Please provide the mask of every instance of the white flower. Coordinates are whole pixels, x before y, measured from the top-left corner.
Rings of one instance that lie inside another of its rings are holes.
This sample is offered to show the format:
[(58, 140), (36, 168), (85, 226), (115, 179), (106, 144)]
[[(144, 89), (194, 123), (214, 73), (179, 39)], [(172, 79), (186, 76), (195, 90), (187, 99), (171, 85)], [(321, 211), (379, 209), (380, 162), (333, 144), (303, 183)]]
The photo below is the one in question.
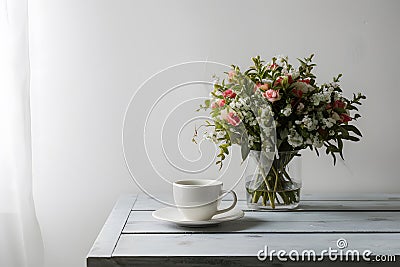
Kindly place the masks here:
[(222, 131), (218, 131), (216, 135), (216, 137), (217, 139), (222, 138), (224, 138), (226, 133), (224, 132), (226, 131), (220, 130)]
[(330, 118), (324, 118), (322, 121), (324, 125), (323, 124), (322, 128), (330, 128), (335, 125), (336, 121), (334, 119)]
[(317, 133), (316, 137), (315, 135), (313, 139), (313, 143), (312, 145), (317, 148), (321, 148), (323, 145), (323, 143), (319, 138)]
[(303, 137), (299, 134), (297, 132), (294, 128), (291, 128), (288, 137), (288, 142), (291, 146), (295, 148), (300, 146), (303, 145)]
[(239, 101), (241, 105), (245, 108), (247, 108), (248, 104), (247, 106), (246, 99), (240, 98)]
[(339, 92), (335, 91), (333, 96), (334, 100), (334, 101), (339, 100), (342, 98), (342, 94)]
[(330, 98), (330, 94), (328, 93), (319, 93), (312, 95), (311, 100), (313, 102), (314, 106), (318, 106), (320, 103), (321, 102), (329, 102)]
[(277, 62), (284, 63), (282, 62), (288, 61), (288, 56), (282, 55), (279, 55), (275, 56)]
[(313, 91), (315, 88), (311, 85), (308, 84), (304, 82), (295, 82), (294, 85), (296, 89), (302, 91), (303, 93), (307, 93)]
[(316, 119), (308, 117), (308, 116), (309, 115), (305, 116), (301, 122), (307, 130), (311, 131), (316, 129), (317, 125), (318, 125), (318, 121)]
[(327, 89), (327, 93), (332, 94), (334, 91), (334, 87), (328, 87)]
[(321, 94), (314, 94), (311, 98), (311, 100), (314, 106), (318, 106), (321, 100), (320, 95)]
[(332, 83), (328, 84), (334, 88), (338, 88), (339, 87), (338, 83), (334, 82), (330, 82)]
[(273, 80), (267, 79), (262, 79), (262, 83), (267, 83), (272, 84), (273, 82)]
[(284, 116), (288, 117), (292, 112), (292, 109), (290, 104), (288, 104), (285, 108), (281, 110), (281, 112)]
[(303, 103), (299, 103), (297, 107), (297, 112), (301, 112), (304, 108), (305, 107)]

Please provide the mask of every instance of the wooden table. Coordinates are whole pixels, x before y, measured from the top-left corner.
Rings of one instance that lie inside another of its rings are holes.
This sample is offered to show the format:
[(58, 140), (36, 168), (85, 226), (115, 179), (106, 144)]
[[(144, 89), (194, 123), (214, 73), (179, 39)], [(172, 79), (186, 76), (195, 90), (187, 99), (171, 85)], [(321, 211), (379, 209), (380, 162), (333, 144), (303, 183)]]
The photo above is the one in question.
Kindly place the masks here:
[[(116, 204), (87, 257), (87, 267), (136, 266), (268, 266), (272, 263), (281, 266), (321, 265), (319, 256), (327, 264), (353, 265), (362, 266), (366, 263), (361, 257), (365, 250), (373, 251), (368, 265), (383, 266), (400, 266), (400, 194), (372, 195), (364, 195), (333, 197), (310, 195), (304, 195), (299, 209), (292, 211), (275, 211), (261, 212), (248, 210), (244, 200), (239, 201), (238, 207), (245, 211), (245, 217), (239, 220), (207, 228), (185, 228), (153, 219), (150, 212), (164, 206), (145, 195), (126, 195), (121, 197)], [(360, 262), (352, 261), (349, 253), (349, 261), (331, 261), (323, 251), (330, 248), (340, 251), (357, 250), (360, 254)], [(269, 251), (286, 250), (286, 261), (280, 261), (276, 254), (271, 258), (262, 261), (256, 256), (260, 250), (265, 250), (267, 245)], [(316, 259), (303, 262), (289, 260), (288, 255), (297, 256), (290, 250), (295, 250), (307, 258), (308, 250), (316, 251)], [(337, 243), (338, 239), (345, 239), (347, 247), (339, 250)], [(385, 257), (373, 258), (377, 255), (384, 255), (389, 262), (377, 262)]]

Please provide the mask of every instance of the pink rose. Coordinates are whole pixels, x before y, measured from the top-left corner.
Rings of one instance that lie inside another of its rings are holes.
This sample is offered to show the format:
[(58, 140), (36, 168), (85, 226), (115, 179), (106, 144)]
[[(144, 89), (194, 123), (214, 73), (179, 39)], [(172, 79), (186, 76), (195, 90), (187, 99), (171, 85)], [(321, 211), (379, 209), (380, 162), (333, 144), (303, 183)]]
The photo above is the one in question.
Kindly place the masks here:
[(223, 107), (226, 103), (225, 99), (220, 99), (216, 102), (212, 103), (211, 108), (214, 109), (218, 107)]
[(219, 99), (217, 103), (219, 107), (223, 107), (224, 106), (226, 102), (225, 99), (220, 99), (220, 101)]
[(263, 94), (264, 97), (269, 101), (273, 103), (274, 102), (280, 100), (281, 97), (279, 93), (279, 90), (276, 90), (270, 89), (268, 90), (264, 93)]
[(236, 97), (236, 93), (235, 93), (230, 89), (228, 89), (222, 93), (223, 97), (235, 98)]
[(229, 123), (234, 126), (235, 126), (239, 125), (240, 121), (240, 118), (233, 112), (229, 112), (227, 118), (226, 118), (228, 122)]

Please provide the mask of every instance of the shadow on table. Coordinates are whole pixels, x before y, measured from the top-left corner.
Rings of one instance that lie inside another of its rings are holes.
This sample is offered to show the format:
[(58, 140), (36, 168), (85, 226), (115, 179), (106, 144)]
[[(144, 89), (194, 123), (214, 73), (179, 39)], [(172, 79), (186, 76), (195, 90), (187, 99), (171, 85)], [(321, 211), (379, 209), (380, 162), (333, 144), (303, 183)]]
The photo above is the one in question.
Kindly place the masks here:
[(260, 225), (265, 225), (269, 222), (266, 220), (255, 218), (249, 218), (245, 217), (234, 221), (226, 222), (211, 226), (194, 227), (180, 226), (176, 226), (182, 229), (186, 229), (190, 231), (191, 232), (219, 232), (217, 233), (231, 232), (243, 231), (245, 230), (258, 228), (256, 227)]

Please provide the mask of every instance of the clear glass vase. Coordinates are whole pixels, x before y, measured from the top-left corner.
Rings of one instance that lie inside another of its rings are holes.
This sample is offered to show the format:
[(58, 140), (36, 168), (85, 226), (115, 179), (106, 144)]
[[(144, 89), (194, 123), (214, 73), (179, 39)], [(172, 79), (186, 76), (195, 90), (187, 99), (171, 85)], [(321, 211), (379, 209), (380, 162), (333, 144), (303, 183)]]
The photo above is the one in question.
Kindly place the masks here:
[(245, 181), (247, 201), (249, 209), (264, 209), (268, 210), (283, 209), (293, 209), (297, 207), (300, 201), (301, 177), (301, 156), (299, 151), (293, 151), (272, 153), (251, 150), (248, 156), (248, 164), (245, 173)]

